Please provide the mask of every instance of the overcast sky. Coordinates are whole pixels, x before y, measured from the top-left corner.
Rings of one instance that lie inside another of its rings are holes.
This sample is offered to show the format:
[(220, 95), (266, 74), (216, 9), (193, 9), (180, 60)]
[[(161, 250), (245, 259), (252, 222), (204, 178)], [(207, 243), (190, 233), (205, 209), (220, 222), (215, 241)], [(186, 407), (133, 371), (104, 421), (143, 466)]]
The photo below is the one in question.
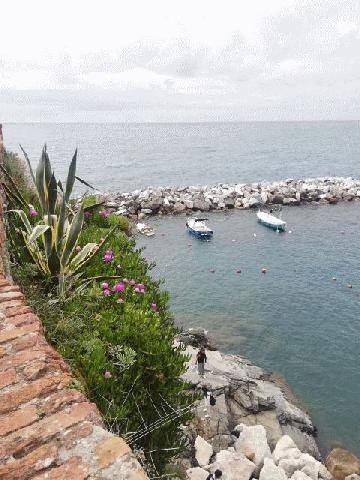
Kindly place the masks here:
[(79, 121), (90, 122), (285, 120), (340, 119), (360, 119), (360, 0), (354, 0), (130, 0), (70, 0), (0, 0), (0, 122), (38, 121), (61, 122)]

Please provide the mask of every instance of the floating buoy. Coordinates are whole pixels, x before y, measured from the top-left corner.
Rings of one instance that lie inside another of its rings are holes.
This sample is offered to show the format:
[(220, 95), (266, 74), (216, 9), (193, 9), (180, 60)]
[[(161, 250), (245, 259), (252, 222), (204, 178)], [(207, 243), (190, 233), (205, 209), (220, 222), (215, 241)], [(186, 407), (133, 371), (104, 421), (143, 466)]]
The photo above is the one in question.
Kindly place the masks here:
[(255, 232), (253, 235), (255, 238), (257, 236)]
[(351, 284), (347, 284), (348, 289), (349, 288), (352, 288), (352, 285)]
[(345, 231), (343, 230), (340, 231), (341, 234), (345, 234)]
[(232, 239), (232, 242), (236, 242), (236, 240), (234, 239)]
[(241, 273), (241, 269), (239, 267), (236, 271), (236, 273)]
[(211, 269), (209, 270), (211, 273), (215, 273), (215, 269)]
[(193, 245), (190, 243), (188, 243), (188, 246), (191, 247)]
[(291, 230), (287, 233), (291, 234), (293, 232)]
[(265, 274), (267, 271), (267, 269), (263, 267), (261, 270), (261, 272)]
[(338, 279), (335, 277), (333, 277), (332, 280), (335, 281)]

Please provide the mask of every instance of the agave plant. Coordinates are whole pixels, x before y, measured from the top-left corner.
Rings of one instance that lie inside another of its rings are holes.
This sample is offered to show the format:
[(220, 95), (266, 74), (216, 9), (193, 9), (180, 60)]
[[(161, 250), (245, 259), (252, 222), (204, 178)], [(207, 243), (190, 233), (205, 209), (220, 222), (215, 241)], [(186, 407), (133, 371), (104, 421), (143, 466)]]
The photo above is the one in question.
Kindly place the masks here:
[(65, 278), (72, 276), (81, 269), (88, 260), (95, 254), (99, 247), (96, 243), (89, 243), (82, 248), (80, 252), (76, 252), (76, 246), (82, 229), (84, 218), (84, 208), (82, 202), (75, 212), (70, 204), (70, 199), (75, 180), (77, 154), (76, 150), (69, 167), (66, 183), (65, 190), (60, 181), (56, 180), (45, 145), (35, 174), (26, 154), (25, 155), (35, 187), (42, 213), (42, 219), (33, 227), (24, 210), (10, 210), (19, 216), (22, 226), (21, 231), (28, 251), (38, 268), (45, 276), (57, 279), (61, 296), (65, 293)]

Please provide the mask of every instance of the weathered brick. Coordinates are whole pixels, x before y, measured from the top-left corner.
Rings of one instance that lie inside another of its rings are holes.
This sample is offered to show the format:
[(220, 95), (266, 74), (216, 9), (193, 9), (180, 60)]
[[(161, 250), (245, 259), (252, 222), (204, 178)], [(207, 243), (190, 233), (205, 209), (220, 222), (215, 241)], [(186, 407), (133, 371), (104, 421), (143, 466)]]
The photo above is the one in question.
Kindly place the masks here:
[(0, 287), (7, 286), (11, 285), (10, 284), (8, 280), (3, 277), (1, 278), (0, 279)]
[(15, 410), (17, 408), (22, 404), (41, 396), (49, 394), (57, 388), (58, 388), (59, 384), (65, 384), (69, 382), (71, 377), (66, 374), (55, 374), (48, 377), (44, 377), (29, 384), (24, 384), (13, 388), (7, 392), (0, 395), (0, 414)]
[(74, 448), (79, 441), (83, 438), (88, 437), (93, 431), (94, 426), (91, 422), (86, 421), (72, 427), (66, 431), (61, 442), (63, 447), (68, 450)]
[(103, 469), (107, 467), (116, 461), (120, 457), (127, 453), (131, 452), (131, 450), (124, 440), (119, 437), (111, 437), (98, 444), (96, 448), (97, 461), (99, 468)]
[(16, 372), (14, 368), (12, 368), (0, 373), (0, 389), (2, 389), (4, 387), (12, 384), (15, 383), (16, 379)]
[(20, 300), (20, 299), (18, 300), (11, 300), (0, 303), (0, 311), (7, 311), (7, 309), (11, 309), (17, 307), (21, 307), (25, 306), (25, 304), (24, 300)]
[(0, 291), (0, 303), (17, 300), (22, 300), (24, 299), (24, 295), (22, 293), (18, 288), (16, 291), (6, 291), (4, 292)]
[(18, 368), (16, 367), (24, 365), (33, 360), (40, 360), (45, 359), (45, 353), (40, 349), (35, 349), (33, 350), (24, 350), (12, 355), (7, 355), (1, 362), (0, 366), (0, 370), (5, 370), (11, 367)]
[[(68, 461), (59, 467), (51, 469), (44, 473), (38, 475), (31, 480), (85, 480), (88, 476), (88, 468), (82, 462), (81, 457), (71, 457)], [(99, 479), (102, 477), (98, 477)]]
[(40, 419), (39, 415), (36, 413), (38, 408), (34, 405), (29, 405), (31, 406), (24, 407), (12, 413), (0, 416), (0, 436), (6, 435), (19, 429), (31, 424)]
[(10, 461), (4, 464), (0, 465), (0, 478), (6, 480), (24, 480), (30, 478), (35, 474), (44, 470), (52, 465), (56, 462), (58, 455), (57, 447), (53, 444), (41, 446), (24, 457), (19, 459)]
[(39, 400), (39, 405), (46, 413), (48, 415), (52, 414), (74, 403), (81, 403), (87, 401), (86, 397), (78, 390), (69, 388), (65, 388), (60, 390), (53, 393), (40, 401)]
[(66, 429), (85, 420), (90, 420), (95, 424), (102, 421), (95, 405), (88, 402), (72, 405), (68, 409), (45, 418), (32, 425), (21, 429), (1, 439), (0, 440), (0, 458), (6, 458), (11, 455), (16, 456), (50, 440), (54, 437), (61, 438), (64, 434)]
[(28, 335), (19, 338), (12, 341), (11, 344), (12, 348), (16, 351), (20, 351), (22, 350), (29, 349), (35, 346), (38, 348), (45, 344), (45, 339), (41, 336), (32, 334)]
[(5, 348), (4, 347), (0, 347), (0, 358), (6, 355), (7, 352)]
[(34, 314), (32, 313), (28, 313), (26, 314), (21, 314), (10, 317), (7, 316), (6, 320), (4, 322), (4, 327), (6, 326), (19, 327), (23, 325), (32, 324), (39, 324), (40, 326), (40, 321), (38, 317)]
[(8, 317), (12, 317), (12, 316), (24, 314), (28, 313), (32, 313), (32, 311), (31, 307), (27, 305), (22, 305), (24, 306), (9, 308), (7, 308), (6, 312), (6, 316)]
[(18, 286), (14, 285), (2, 285), (4, 286), (0, 286), (0, 293), (11, 292), (21, 292), (20, 288)]
[(30, 324), (20, 328), (15, 328), (11, 330), (6, 331), (2, 331), (0, 334), (0, 343), (4, 343), (16, 338), (24, 335), (31, 332), (36, 332), (40, 330), (41, 328), (42, 327), (37, 324)]

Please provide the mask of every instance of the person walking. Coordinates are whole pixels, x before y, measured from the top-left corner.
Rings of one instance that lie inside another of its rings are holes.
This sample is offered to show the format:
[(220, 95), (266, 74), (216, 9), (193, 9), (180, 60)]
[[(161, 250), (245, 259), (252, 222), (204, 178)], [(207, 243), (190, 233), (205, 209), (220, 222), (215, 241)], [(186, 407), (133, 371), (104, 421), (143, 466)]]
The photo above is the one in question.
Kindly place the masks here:
[(211, 474), (205, 479), (208, 480), (212, 480), (221, 479), (222, 477), (222, 471), (217, 469), (214, 473), (215, 474)]
[(197, 354), (196, 358), (196, 362), (198, 369), (198, 373), (200, 376), (204, 376), (205, 370), (205, 363), (207, 362), (207, 358), (204, 347), (201, 347)]

